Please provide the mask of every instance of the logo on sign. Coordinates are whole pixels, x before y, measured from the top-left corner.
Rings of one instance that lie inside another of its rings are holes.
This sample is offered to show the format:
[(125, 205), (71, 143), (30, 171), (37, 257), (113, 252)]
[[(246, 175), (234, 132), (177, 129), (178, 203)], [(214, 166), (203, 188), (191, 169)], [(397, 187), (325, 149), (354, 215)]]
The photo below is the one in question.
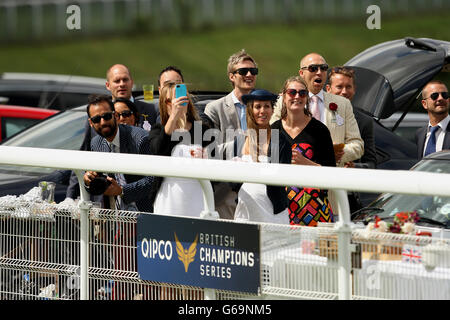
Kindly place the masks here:
[(198, 239), (198, 233), (193, 243), (190, 245), (189, 249), (184, 249), (176, 234), (177, 233), (174, 233), (175, 237), (176, 247), (178, 258), (183, 264), (185, 269), (186, 274), (188, 271), (189, 264), (193, 262), (195, 258)]

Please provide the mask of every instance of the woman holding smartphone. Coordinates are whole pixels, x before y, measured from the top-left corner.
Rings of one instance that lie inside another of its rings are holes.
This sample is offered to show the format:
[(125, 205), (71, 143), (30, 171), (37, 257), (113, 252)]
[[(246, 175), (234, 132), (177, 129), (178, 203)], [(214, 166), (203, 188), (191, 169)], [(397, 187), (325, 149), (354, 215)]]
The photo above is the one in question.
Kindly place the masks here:
[[(161, 123), (154, 124), (149, 134), (151, 154), (156, 155), (176, 157), (195, 158), (203, 158), (203, 148), (208, 143), (202, 141), (203, 134), (209, 127), (202, 123), (192, 102), (187, 91), (184, 91), (184, 96), (176, 96), (176, 87), (181, 85), (174, 82), (168, 82), (161, 90), (159, 101)], [(194, 179), (189, 179), (166, 177), (157, 177), (151, 192), (150, 197), (153, 202), (154, 208), (154, 213), (161, 214), (179, 215), (199, 217), (203, 209), (203, 193), (200, 185), (198, 181)], [(201, 126), (201, 137), (194, 137), (194, 126)], [(179, 165), (179, 162), (174, 162), (174, 165)], [(198, 144), (194, 143), (198, 140)]]

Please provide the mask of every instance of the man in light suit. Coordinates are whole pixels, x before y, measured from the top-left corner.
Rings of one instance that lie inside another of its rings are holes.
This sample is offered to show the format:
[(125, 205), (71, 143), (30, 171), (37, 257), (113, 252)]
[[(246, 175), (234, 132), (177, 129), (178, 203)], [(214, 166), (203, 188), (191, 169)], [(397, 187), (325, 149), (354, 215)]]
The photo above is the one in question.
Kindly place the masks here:
[[(114, 106), (109, 97), (100, 95), (91, 96), (87, 109), (90, 126), (95, 130), (97, 134), (91, 141), (90, 151), (138, 154), (150, 154), (150, 147), (147, 131), (138, 127), (118, 124), (118, 116), (114, 112)], [(145, 212), (153, 212), (153, 208), (149, 196), (154, 177), (148, 176), (126, 175), (120, 175), (116, 174), (114, 178), (110, 175), (106, 178), (109, 185), (103, 193), (104, 196), (113, 197), (119, 202), (105, 203), (105, 206), (114, 209), (111, 204), (121, 204), (121, 206), (116, 205), (116, 209), (131, 210), (133, 209)], [(99, 176), (99, 172), (87, 171), (84, 176), (84, 182), (87, 190), (91, 192), (91, 184), (94, 179)]]
[[(340, 150), (335, 148), (335, 157), (337, 162), (337, 166), (344, 167), (345, 163), (359, 159), (363, 156), (364, 150), (364, 145), (353, 111), (351, 103), (347, 98), (329, 93), (325, 92), (323, 88), (326, 82), (328, 66), (324, 58), (320, 55), (316, 53), (310, 53), (301, 59), (299, 74), (305, 81), (308, 87), (310, 103), (310, 111), (315, 118), (325, 124), (329, 130), (334, 145), (344, 144), (344, 148)], [(280, 119), (281, 115), (282, 100), (280, 96), (275, 106), (274, 113), (271, 119), (271, 123)], [(337, 202), (333, 193), (329, 193), (329, 199), (335, 215), (339, 215)]]
[[(326, 82), (328, 66), (324, 58), (316, 53), (310, 53), (301, 60), (299, 74), (306, 82), (308, 86), (311, 112), (315, 118), (325, 124), (329, 130), (334, 144), (345, 144), (344, 148), (340, 151), (336, 151), (336, 155), (337, 166), (343, 167), (347, 162), (359, 159), (363, 156), (364, 150), (364, 143), (360, 135), (359, 129), (354, 115), (352, 106), (350, 101), (344, 97), (325, 92), (323, 88)], [(281, 118), (281, 113), (282, 99), (279, 98), (275, 107), (274, 113), (271, 119), (271, 123)]]
[[(231, 55), (228, 61), (227, 71), (229, 80), (233, 87), (233, 91), (224, 97), (209, 103), (206, 105), (204, 113), (209, 119), (213, 128), (219, 129), (222, 138), (216, 148), (215, 158), (223, 159), (232, 156), (233, 150), (233, 143), (235, 136), (236, 130), (240, 129), (244, 131), (247, 129), (246, 116), (246, 107), (242, 100), (242, 96), (251, 92), (255, 87), (258, 70), (255, 60), (243, 50)], [(214, 185), (216, 208), (221, 218), (226, 219), (233, 219), (236, 206), (237, 193), (231, 189), (231, 185), (227, 183), (218, 183)]]
[(431, 153), (443, 150), (450, 149), (450, 128), (449, 101), (448, 90), (445, 84), (438, 80), (432, 80), (422, 89), (422, 107), (428, 112), (429, 120), (429, 124), (417, 130), (416, 135), (416, 141), (418, 149), (418, 159), (421, 159)]

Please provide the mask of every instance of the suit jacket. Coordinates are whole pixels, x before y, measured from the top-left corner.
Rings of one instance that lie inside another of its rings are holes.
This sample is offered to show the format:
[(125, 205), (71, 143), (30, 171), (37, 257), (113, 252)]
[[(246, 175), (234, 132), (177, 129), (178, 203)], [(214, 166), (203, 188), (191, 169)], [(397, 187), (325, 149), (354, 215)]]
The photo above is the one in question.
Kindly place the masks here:
[[(423, 158), (423, 156), (425, 145), (426, 137), (428, 129), (428, 123), (426, 126), (419, 128), (416, 132), (416, 141), (418, 153), (418, 158), (419, 160)], [(442, 150), (449, 149), (450, 149), (450, 121), (447, 126), (443, 144)]]
[[(217, 147), (218, 152), (226, 158), (226, 153), (233, 154), (234, 146), (234, 141), (236, 129), (241, 129), (240, 119), (232, 98), (232, 92), (227, 95), (217, 100), (211, 102), (206, 105), (204, 112), (211, 122), (214, 128), (219, 129), (222, 135), (222, 140), (223, 144), (219, 144)], [(230, 130), (230, 134), (227, 135), (227, 130)]]
[(373, 125), (373, 118), (356, 108), (353, 109), (360, 132), (361, 137), (364, 142), (364, 153), (357, 163), (355, 163), (355, 167), (370, 168), (375, 169), (376, 167), (377, 161), (375, 143)]
[[(227, 136), (226, 131), (229, 130), (234, 134), (236, 129), (241, 129), (240, 120), (232, 98), (232, 92), (227, 95), (217, 100), (211, 102), (206, 105), (204, 112), (204, 118), (207, 118), (211, 126), (220, 130), (223, 144), (217, 143), (216, 148), (220, 158), (227, 158), (227, 154), (233, 157), (235, 135), (231, 134)], [(229, 183), (220, 182), (218, 183), (213, 183), (214, 193), (216, 208), (221, 219), (233, 219), (236, 207), (237, 193), (233, 189), (233, 185)]]
[[(159, 116), (157, 111), (155, 105), (147, 103), (141, 100), (135, 100), (134, 102), (138, 111), (140, 114), (138, 121), (137, 126), (142, 127), (146, 119), (150, 124), (152, 126), (157, 123)], [(89, 121), (86, 119), (85, 128), (85, 132), (83, 141), (80, 150), (85, 151), (91, 151), (91, 141), (97, 134), (95, 130), (89, 125)], [(78, 180), (75, 174), (72, 172), (70, 178), (68, 187), (66, 191), (66, 197), (70, 198), (75, 199), (80, 195), (79, 188)]]
[[(364, 143), (361, 137), (358, 125), (353, 112), (353, 108), (349, 100), (341, 96), (324, 92), (325, 124), (329, 130), (334, 144), (345, 143), (344, 151), (345, 153), (337, 165), (341, 167), (347, 162), (359, 159), (363, 156), (364, 150)], [(272, 123), (281, 118), (282, 97), (280, 96), (275, 106), (274, 112), (270, 122)], [(342, 125), (338, 125), (336, 121), (336, 115), (339, 115), (344, 120)], [(338, 107), (336, 111), (332, 111), (328, 108), (331, 103), (335, 103)]]
[(146, 120), (153, 126), (156, 122), (157, 124), (158, 113), (154, 104), (147, 103), (141, 100), (135, 100), (134, 102), (140, 114), (140, 119), (139, 117), (137, 126), (142, 127), (145, 120)]
[[(154, 177), (150, 176), (143, 176), (124, 174), (126, 183), (123, 187), (123, 195), (122, 200), (127, 204), (135, 202), (139, 210), (145, 212), (153, 212), (153, 207), (149, 197), (153, 182), (154, 182)], [(148, 132), (142, 128), (119, 124), (120, 136), (120, 153), (139, 154), (150, 154), (150, 146), (148, 138)], [(110, 150), (106, 139), (98, 135), (91, 140), (91, 151), (102, 152), (110, 152)], [(85, 188), (89, 191), (88, 187)]]

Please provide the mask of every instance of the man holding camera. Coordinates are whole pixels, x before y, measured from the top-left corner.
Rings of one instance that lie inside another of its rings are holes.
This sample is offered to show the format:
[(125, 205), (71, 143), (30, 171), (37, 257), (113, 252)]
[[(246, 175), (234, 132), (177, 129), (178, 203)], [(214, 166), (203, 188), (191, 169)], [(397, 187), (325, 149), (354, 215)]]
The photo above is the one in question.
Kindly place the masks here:
[[(98, 95), (94, 95), (90, 97), (87, 109), (90, 126), (96, 131), (97, 135), (91, 139), (90, 151), (138, 154), (150, 154), (150, 147), (148, 139), (148, 132), (141, 128), (133, 126), (129, 126), (118, 124), (117, 114), (114, 111), (114, 105), (108, 96)], [(91, 194), (98, 195), (102, 194), (110, 199), (104, 199), (104, 208), (117, 209), (136, 211), (152, 212), (153, 208), (149, 197), (150, 191), (154, 178), (146, 176), (127, 175), (117, 174), (113, 176), (102, 177), (98, 172), (87, 171), (84, 176), (84, 181), (86, 188)]]

